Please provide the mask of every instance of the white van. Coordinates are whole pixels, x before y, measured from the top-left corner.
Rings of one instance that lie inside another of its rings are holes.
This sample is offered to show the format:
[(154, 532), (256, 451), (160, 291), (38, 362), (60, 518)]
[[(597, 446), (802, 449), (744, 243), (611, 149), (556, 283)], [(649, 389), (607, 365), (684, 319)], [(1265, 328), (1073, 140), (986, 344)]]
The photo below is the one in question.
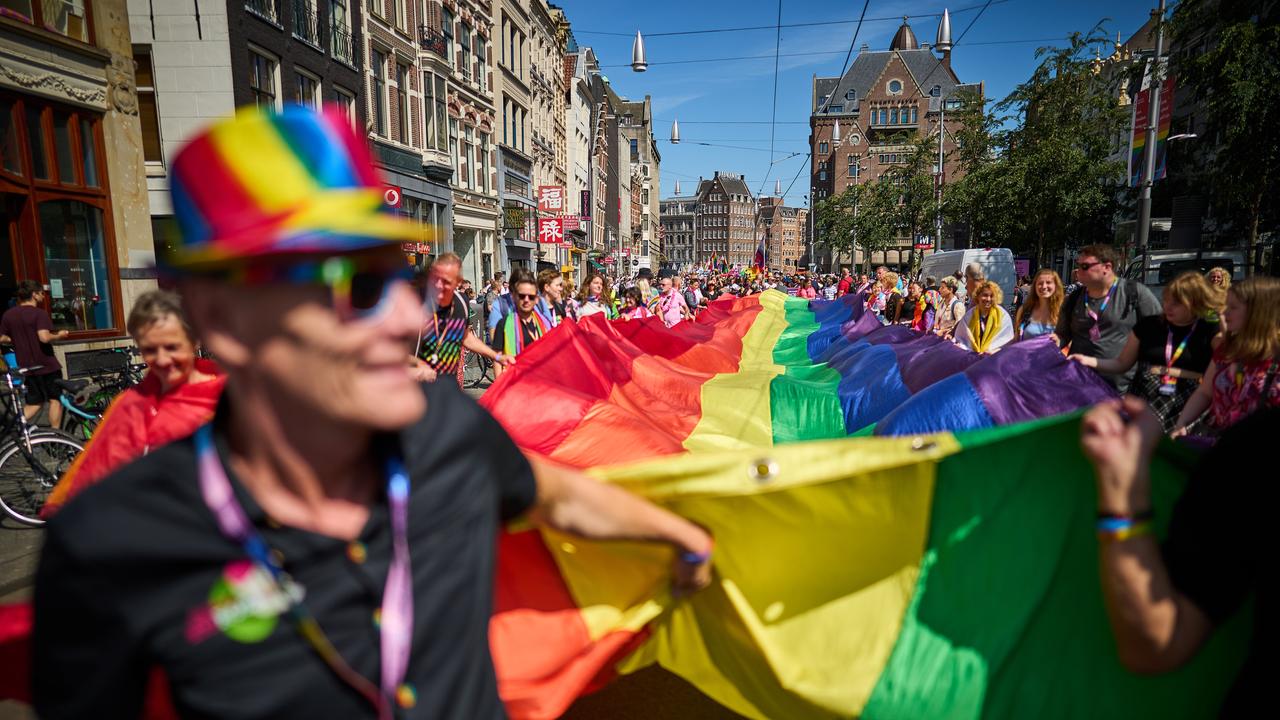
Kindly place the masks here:
[(960, 272), (970, 263), (976, 263), (982, 268), (987, 279), (994, 281), (1001, 288), (1003, 295), (1002, 305), (1012, 307), (1017, 280), (1013, 254), (1009, 248), (987, 248), (946, 251), (935, 253), (924, 257), (921, 267), (921, 277), (932, 277), (940, 281), (943, 277)]

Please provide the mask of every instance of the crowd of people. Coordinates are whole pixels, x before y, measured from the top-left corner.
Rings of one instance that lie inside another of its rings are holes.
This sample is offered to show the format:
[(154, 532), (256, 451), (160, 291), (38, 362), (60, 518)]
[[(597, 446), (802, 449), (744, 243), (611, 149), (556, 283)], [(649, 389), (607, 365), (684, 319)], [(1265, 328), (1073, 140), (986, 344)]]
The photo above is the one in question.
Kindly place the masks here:
[[(1163, 670), (1185, 662), (1258, 582), (1262, 503), (1226, 492), (1252, 479), (1240, 463), (1273, 434), (1280, 401), (1280, 279), (1256, 276), (1236, 283), (1221, 269), (1177, 276), (1156, 296), (1142, 284), (1117, 277), (1113, 248), (1095, 244), (1080, 250), (1070, 286), (1048, 268), (1021, 280), (1010, 312), (999, 287), (975, 264), (950, 277), (905, 278), (883, 267), (871, 275), (787, 273), (587, 275), (578, 289), (559, 271), (497, 273), (478, 291), (463, 277), (457, 255), (440, 254), (412, 292), (398, 245), (417, 231), (387, 222), (377, 212), (375, 175), (346, 123), (298, 108), (282, 121), (299, 168), (352, 166), (338, 187), (374, 198), (358, 219), (313, 212), (326, 195), (280, 187), (272, 200), (319, 224), (302, 234), (286, 222), (256, 228), (261, 241), (247, 246), (236, 233), (240, 214), (213, 190), (182, 182), (207, 155), (180, 153), (173, 176), (193, 233), (168, 261), (181, 293), (158, 292), (138, 299), (127, 324), (149, 368), (147, 382), (122, 396), (57, 494), (35, 589), (34, 700), (42, 717), (138, 716), (149, 676), (162, 664), (173, 703), (185, 714), (214, 717), (391, 715), (499, 717), (502, 713), (487, 641), (495, 541), (500, 525), (523, 515), (556, 530), (601, 540), (647, 540), (673, 549), (672, 585), (682, 593), (708, 585), (713, 540), (704, 529), (621, 489), (521, 452), (494, 420), (450, 386), (470, 351), (503, 367), (563, 322), (657, 318), (669, 328), (693, 320), (718, 298), (776, 289), (810, 301), (853, 296), (882, 322), (938, 335), (976, 353), (994, 353), (1016, 342), (1049, 342), (1129, 396), (1094, 409), (1084, 422), (1084, 451), (1097, 467), (1104, 589), (1123, 660), (1139, 670)], [(1222, 441), (1207, 456), (1177, 514), (1164, 555), (1150, 536), (1149, 458), (1160, 435)], [(1, 326), (27, 362), (57, 334), (33, 309), (42, 290), (25, 285)], [(216, 125), (223, 144), (244, 142), (253, 114)], [(1243, 512), (1244, 543), (1227, 530)], [(219, 365), (199, 359), (201, 345), (219, 359)]]

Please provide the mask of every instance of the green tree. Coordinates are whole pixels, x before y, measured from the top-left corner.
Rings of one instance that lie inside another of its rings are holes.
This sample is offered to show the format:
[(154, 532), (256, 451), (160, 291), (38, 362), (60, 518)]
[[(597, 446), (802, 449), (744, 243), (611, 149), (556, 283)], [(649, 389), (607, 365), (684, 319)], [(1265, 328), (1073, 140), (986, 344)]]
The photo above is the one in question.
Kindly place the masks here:
[(1183, 49), (1173, 56), (1173, 71), (1179, 85), (1191, 91), (1199, 107), (1196, 115), (1204, 120), (1205, 130), (1194, 146), (1203, 171), (1204, 184), (1219, 214), (1243, 231), (1251, 249), (1257, 241), (1261, 222), (1274, 205), (1265, 200), (1277, 194), (1277, 165), (1280, 161), (1280, 141), (1274, 129), (1280, 121), (1280, 4), (1272, 0), (1181, 0), (1171, 16), (1173, 47)]
[(882, 175), (876, 184), (888, 184), (893, 190), (884, 189), (894, 200), (889, 207), (890, 225), (899, 233), (905, 233), (911, 240), (913, 247), (911, 254), (910, 271), (913, 275), (919, 264), (918, 255), (914, 248), (915, 239), (921, 235), (931, 235), (937, 209), (934, 172), (936, 161), (936, 140), (920, 135), (902, 138), (908, 149), (898, 151), (900, 163), (894, 165)]
[(1108, 39), (1100, 25), (1087, 34), (1072, 33), (1065, 47), (1041, 48), (1036, 55), (1043, 59), (1031, 76), (995, 107), (998, 112), (1008, 112), (1022, 122), (1003, 136), (1001, 166), (1009, 186), (995, 195), (1015, 204), (1009, 210), (1020, 214), (1024, 239), (1014, 246), (1029, 252), (1041, 264), (1051, 248), (1080, 244), (1108, 237), (1122, 181), (1122, 163), (1113, 156), (1115, 139), (1128, 127), (1129, 116), (1118, 103), (1118, 79), (1095, 71), (1090, 50)]
[(864, 271), (869, 271), (871, 253), (889, 247), (896, 234), (897, 222), (896, 213), (897, 189), (890, 183), (877, 181), (849, 186), (844, 192), (820, 201), (816, 207), (818, 241), (836, 251), (849, 253), (853, 257), (857, 249), (862, 249), (864, 258)]

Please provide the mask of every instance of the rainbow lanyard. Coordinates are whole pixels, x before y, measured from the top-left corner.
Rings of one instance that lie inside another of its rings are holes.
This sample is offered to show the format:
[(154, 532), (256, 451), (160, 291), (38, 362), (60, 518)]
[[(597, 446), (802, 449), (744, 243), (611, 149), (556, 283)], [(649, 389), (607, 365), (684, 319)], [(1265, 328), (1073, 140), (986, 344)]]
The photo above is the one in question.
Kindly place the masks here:
[(389, 456), (386, 461), (387, 489), (393, 534), (393, 555), (384, 588), (383, 605), (380, 612), (381, 668), (381, 689), (349, 666), (333, 645), (303, 602), (305, 591), (277, 562), (270, 547), (252, 524), (238, 501), (214, 446), (211, 423), (198, 429), (194, 437), (197, 454), (200, 487), (203, 498), (215, 517), (222, 533), (229, 539), (240, 543), (251, 560), (268, 573), (289, 600), (289, 612), (298, 631), (333, 672), (359, 692), (377, 709), (379, 718), (385, 720), (392, 718), (391, 698), (413, 693), (403, 683), (410, 655), (413, 624), (413, 603), (407, 530), (409, 478), (399, 457)]
[(1099, 324), (1100, 320), (1100, 315), (1105, 312), (1114, 294), (1119, 283), (1118, 279), (1112, 281), (1113, 282), (1101, 304), (1096, 312), (1089, 306), (1089, 299), (1087, 291), (1085, 293), (1085, 307), (1086, 313), (1093, 321), (1093, 325), (1090, 329), (1090, 334), (1091, 340), (1095, 341), (1099, 340), (1101, 336)]
[(1165, 371), (1162, 377), (1162, 391), (1169, 395), (1169, 391), (1163, 388), (1176, 388), (1177, 380), (1170, 373), (1173, 366), (1180, 358), (1186, 347), (1198, 324), (1197, 319), (1174, 350), (1172, 341), (1173, 337), (1172, 326), (1168, 327), (1165, 351)]

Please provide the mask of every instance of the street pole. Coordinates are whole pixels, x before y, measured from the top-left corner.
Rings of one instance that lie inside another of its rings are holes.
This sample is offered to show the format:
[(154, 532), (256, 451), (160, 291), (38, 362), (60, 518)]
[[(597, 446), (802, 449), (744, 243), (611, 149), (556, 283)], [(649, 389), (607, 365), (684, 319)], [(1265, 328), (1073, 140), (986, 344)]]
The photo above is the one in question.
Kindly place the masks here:
[(1147, 124), (1145, 129), (1143, 174), (1139, 202), (1139, 214), (1136, 240), (1137, 250), (1141, 259), (1144, 280), (1147, 269), (1147, 256), (1151, 218), (1151, 196), (1154, 179), (1156, 142), (1159, 118), (1161, 78), (1160, 63), (1163, 52), (1164, 19), (1166, 8), (1166, 0), (1159, 0), (1154, 66), (1151, 75)]
[(942, 213), (941, 209), (944, 172), (944, 151), (943, 147), (945, 128), (945, 100), (940, 96), (940, 114), (939, 129), (937, 185), (936, 196), (937, 201), (936, 210), (936, 230), (935, 251), (941, 251), (942, 231)]

